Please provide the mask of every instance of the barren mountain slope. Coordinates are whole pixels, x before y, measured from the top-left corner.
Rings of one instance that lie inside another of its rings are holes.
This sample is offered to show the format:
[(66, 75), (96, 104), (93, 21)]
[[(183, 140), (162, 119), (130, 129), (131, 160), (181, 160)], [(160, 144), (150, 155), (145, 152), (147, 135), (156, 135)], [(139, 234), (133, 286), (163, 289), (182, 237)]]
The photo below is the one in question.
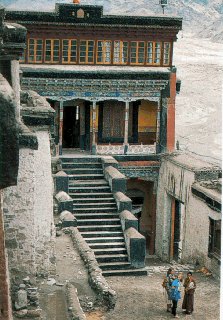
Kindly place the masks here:
[[(223, 40), (223, 27), (222, 23), (223, 17), (223, 4), (222, 0), (169, 0), (169, 4), (165, 10), (165, 14), (172, 14), (182, 16), (184, 20), (184, 27), (185, 31), (191, 30), (200, 36), (213, 38), (216, 40)], [(162, 10), (159, 4), (159, 0), (115, 0), (81, 0), (81, 4), (92, 4), (103, 5), (105, 14), (114, 14), (137, 15), (150, 15), (154, 13), (162, 15)], [(57, 0), (59, 1), (51, 0), (1, 0), (1, 4), (5, 6), (9, 9), (30, 10), (35, 10), (39, 11), (44, 10), (53, 10), (55, 6), (55, 2), (68, 3), (72, 3), (72, 0)]]

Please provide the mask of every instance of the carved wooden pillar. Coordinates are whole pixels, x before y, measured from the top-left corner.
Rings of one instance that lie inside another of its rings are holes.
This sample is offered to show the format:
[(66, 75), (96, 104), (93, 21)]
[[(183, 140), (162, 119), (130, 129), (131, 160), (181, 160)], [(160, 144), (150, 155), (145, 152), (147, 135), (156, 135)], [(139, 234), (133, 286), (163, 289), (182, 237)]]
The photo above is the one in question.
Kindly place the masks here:
[(92, 154), (96, 154), (96, 101), (93, 101), (92, 110)]
[(157, 116), (156, 131), (156, 153), (160, 153), (161, 149), (160, 151), (160, 101), (158, 101), (157, 108)]
[(62, 151), (63, 135), (63, 102), (61, 99), (59, 109), (59, 155), (62, 155)]
[(126, 154), (128, 150), (128, 134), (129, 118), (129, 101), (126, 101), (125, 104), (125, 120), (124, 135), (124, 153)]

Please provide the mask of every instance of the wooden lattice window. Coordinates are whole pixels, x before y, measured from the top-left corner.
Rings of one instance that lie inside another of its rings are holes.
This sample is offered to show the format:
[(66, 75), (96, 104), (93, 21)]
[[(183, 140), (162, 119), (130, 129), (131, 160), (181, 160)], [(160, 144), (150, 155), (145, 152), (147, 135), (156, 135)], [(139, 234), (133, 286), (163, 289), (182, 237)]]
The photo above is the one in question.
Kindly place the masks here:
[(128, 42), (124, 41), (120, 41), (116, 40), (115, 42), (114, 40), (114, 50), (113, 63), (116, 64), (127, 64), (128, 58)]
[(45, 62), (50, 63), (58, 63), (59, 61), (60, 45), (60, 41), (57, 39), (46, 39), (45, 44)]
[(94, 41), (92, 40), (81, 40), (80, 43), (80, 53), (79, 62), (82, 64), (86, 63), (87, 64), (93, 64), (94, 62)]
[(147, 45), (147, 51), (146, 64), (153, 65), (160, 65), (161, 61), (161, 43), (159, 42), (148, 42)]
[(62, 44), (62, 63), (76, 63), (77, 55), (77, 41), (72, 39), (63, 39)]
[(130, 64), (135, 64), (139, 65), (140, 64), (144, 64), (145, 62), (145, 43), (142, 41), (133, 41), (131, 42), (130, 53)]
[(97, 63), (100, 64), (110, 64), (111, 62), (111, 41), (105, 40), (101, 40), (97, 41)]
[(30, 38), (29, 40), (28, 38), (28, 63), (42, 63), (43, 57), (43, 40), (41, 39), (34, 39)]
[(163, 49), (163, 65), (169, 65), (170, 63), (170, 50), (171, 46), (170, 42), (164, 42)]

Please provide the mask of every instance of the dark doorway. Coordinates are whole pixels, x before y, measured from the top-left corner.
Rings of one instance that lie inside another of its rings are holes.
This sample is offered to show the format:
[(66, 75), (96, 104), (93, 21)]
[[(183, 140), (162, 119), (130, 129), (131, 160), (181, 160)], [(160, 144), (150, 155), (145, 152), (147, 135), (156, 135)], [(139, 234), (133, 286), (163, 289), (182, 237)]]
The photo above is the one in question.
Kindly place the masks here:
[(175, 261), (179, 261), (180, 259), (181, 254), (180, 250), (181, 250), (179, 245), (180, 241), (181, 233), (180, 235), (181, 225), (181, 211), (180, 213), (181, 204), (178, 200), (174, 199), (173, 198), (172, 211), (172, 236), (173, 240), (172, 249), (172, 256)]
[(80, 146), (80, 121), (79, 110), (79, 106), (67, 106), (65, 107), (64, 108), (63, 129), (63, 148), (79, 148)]

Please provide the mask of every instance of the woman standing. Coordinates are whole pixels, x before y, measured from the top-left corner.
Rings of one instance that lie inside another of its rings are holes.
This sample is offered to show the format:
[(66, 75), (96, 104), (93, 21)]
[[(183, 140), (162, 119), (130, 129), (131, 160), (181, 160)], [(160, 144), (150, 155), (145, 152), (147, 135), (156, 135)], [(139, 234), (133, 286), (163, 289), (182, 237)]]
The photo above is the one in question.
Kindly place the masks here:
[(177, 305), (180, 298), (181, 300), (181, 290), (182, 274), (180, 273), (176, 279), (172, 282), (171, 290), (172, 308), (172, 313), (175, 319), (180, 317), (176, 314), (177, 309)]
[(182, 309), (186, 310), (186, 314), (192, 314), (192, 313), (194, 310), (194, 294), (196, 287), (196, 283), (193, 277), (191, 272), (188, 272), (187, 274), (187, 278), (186, 278), (184, 283), (185, 291), (182, 307)]

